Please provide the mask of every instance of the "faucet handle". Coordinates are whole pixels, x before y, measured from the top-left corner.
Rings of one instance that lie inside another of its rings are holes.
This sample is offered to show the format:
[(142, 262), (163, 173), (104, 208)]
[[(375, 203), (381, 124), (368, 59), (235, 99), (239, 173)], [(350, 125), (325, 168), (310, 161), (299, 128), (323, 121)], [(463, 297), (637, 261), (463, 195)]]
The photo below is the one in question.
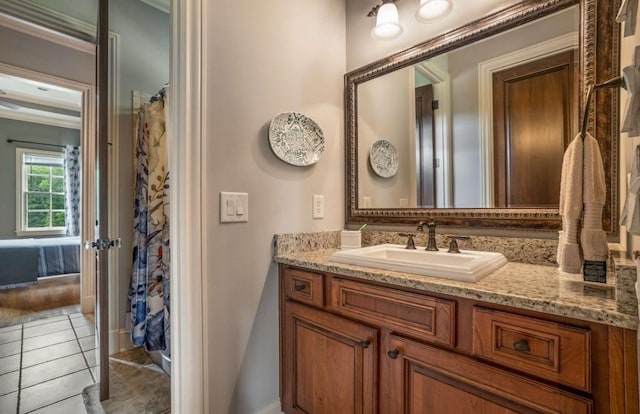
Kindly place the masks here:
[(404, 237), (408, 237), (407, 244), (405, 248), (405, 249), (409, 249), (416, 250), (414, 238), (416, 235), (415, 233), (399, 233), (399, 236)]
[(470, 240), (470, 236), (451, 236), (447, 237), (451, 240), (449, 246), (448, 253), (460, 253), (460, 251), (458, 247), (457, 240)]
[(430, 219), (428, 220), (424, 220), (420, 221), (417, 227), (416, 231), (423, 232), (425, 226), (431, 230), (436, 228), (436, 223), (434, 217), (430, 217)]

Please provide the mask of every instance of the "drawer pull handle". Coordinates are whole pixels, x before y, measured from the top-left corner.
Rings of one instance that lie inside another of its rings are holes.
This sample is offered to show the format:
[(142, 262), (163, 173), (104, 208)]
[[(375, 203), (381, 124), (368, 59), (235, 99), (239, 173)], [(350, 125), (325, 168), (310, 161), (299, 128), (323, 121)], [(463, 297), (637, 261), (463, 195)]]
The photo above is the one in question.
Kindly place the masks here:
[(359, 342), (358, 345), (365, 349), (368, 348), (371, 343), (370, 340), (367, 339)]
[(396, 349), (393, 350), (388, 352), (387, 355), (392, 359), (397, 359), (398, 356), (400, 352)]
[(297, 293), (298, 292), (305, 290), (305, 285), (303, 284), (298, 284), (294, 285), (294, 289)]
[(526, 353), (530, 352), (531, 349), (529, 345), (526, 340), (523, 339), (513, 344), (513, 348), (518, 352)]

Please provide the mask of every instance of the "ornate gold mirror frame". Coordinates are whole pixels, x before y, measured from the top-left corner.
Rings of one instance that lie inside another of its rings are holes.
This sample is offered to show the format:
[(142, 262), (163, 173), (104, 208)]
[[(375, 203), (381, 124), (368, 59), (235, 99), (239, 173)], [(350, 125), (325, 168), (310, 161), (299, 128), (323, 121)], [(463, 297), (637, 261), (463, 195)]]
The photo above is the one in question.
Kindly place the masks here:
[[(438, 223), (449, 226), (540, 231), (553, 231), (561, 228), (561, 220), (557, 209), (527, 208), (523, 209), (485, 208), (443, 209), (358, 209), (358, 180), (357, 91), (358, 85), (366, 81), (524, 24), (575, 5), (580, 5), (580, 81), (579, 85), (581, 108), (589, 86), (619, 75), (619, 45), (620, 29), (614, 18), (619, 6), (619, 0), (526, 0), (501, 11), (457, 28), (410, 48), (357, 69), (345, 75), (346, 192), (346, 223), (413, 224), (426, 217), (435, 217)], [(618, 217), (618, 181), (619, 97), (618, 90), (601, 90), (596, 96), (589, 124), (589, 131), (598, 139), (602, 153), (607, 182), (607, 198), (603, 212), (603, 227), (609, 236), (617, 236), (619, 230)]]

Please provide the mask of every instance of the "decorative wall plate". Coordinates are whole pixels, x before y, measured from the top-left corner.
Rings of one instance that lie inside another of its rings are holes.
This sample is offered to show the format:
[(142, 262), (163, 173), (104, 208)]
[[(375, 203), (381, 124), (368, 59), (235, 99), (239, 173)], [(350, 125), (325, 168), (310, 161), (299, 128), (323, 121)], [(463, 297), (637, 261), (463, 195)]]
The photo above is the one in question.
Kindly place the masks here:
[(381, 139), (374, 142), (371, 147), (369, 160), (372, 168), (377, 175), (384, 178), (389, 178), (396, 174), (399, 166), (399, 159), (397, 150), (388, 140)]
[(269, 143), (272, 150), (276, 156), (285, 162), (295, 166), (308, 166), (317, 162), (321, 157), (324, 151), (324, 139), (322, 130), (313, 120), (298, 112), (287, 112), (276, 115), (272, 120), (269, 129)]

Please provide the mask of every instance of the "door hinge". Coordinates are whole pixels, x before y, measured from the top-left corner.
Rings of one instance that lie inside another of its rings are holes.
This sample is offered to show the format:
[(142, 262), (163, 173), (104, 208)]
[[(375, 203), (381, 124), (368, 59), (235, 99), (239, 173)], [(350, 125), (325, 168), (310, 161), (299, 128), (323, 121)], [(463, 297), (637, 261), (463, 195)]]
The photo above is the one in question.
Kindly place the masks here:
[(432, 110), (438, 110), (439, 108), (439, 101), (437, 100), (433, 100), (432, 103)]
[(98, 239), (94, 242), (90, 241), (85, 241), (85, 249), (95, 248), (100, 251), (101, 250), (108, 250), (113, 247), (121, 248), (122, 243), (121, 242), (121, 238), (116, 238), (112, 240), (106, 238), (104, 239)]

